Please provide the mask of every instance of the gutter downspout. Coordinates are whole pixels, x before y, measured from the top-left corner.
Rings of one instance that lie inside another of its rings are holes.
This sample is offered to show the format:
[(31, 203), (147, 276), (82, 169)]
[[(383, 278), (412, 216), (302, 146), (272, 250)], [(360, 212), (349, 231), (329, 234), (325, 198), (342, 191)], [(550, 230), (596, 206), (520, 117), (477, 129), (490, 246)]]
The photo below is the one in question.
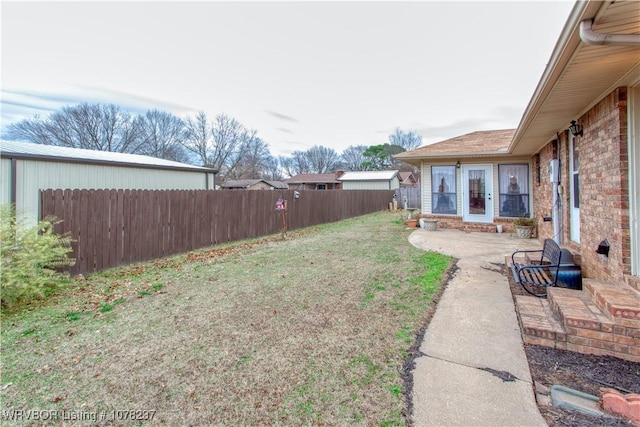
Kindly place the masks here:
[(580, 38), (585, 44), (592, 45), (609, 45), (632, 46), (636, 46), (640, 45), (640, 35), (632, 34), (606, 34), (598, 33), (592, 30), (593, 19), (587, 19), (580, 22)]

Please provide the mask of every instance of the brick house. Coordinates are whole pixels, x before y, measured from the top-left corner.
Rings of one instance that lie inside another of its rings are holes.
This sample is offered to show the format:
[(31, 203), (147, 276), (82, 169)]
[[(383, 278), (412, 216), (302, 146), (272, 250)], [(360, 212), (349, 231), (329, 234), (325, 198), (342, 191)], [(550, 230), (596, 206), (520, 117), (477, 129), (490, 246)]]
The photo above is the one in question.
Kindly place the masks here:
[[(584, 290), (550, 289), (547, 299), (533, 303), (525, 297), (518, 299), (518, 310), (526, 342), (591, 353), (608, 354), (640, 362), (640, 111), (640, 1), (599, 2), (579, 0), (574, 6), (542, 76), (517, 129), (475, 132), (397, 155), (399, 159), (421, 167), (423, 195), (422, 212), (438, 219), (438, 226), (488, 231), (494, 231), (499, 223), (509, 232), (516, 216), (531, 216), (538, 219), (538, 238), (552, 238), (576, 255), (582, 267)], [(529, 320), (546, 312), (555, 313), (545, 328)], [(602, 242), (610, 244), (608, 256), (595, 252)], [(562, 304), (569, 304), (575, 312), (568, 315)]]
[(342, 189), (342, 183), (337, 179), (345, 172), (341, 171), (334, 172), (336, 173), (318, 174), (298, 174), (286, 180), (285, 182), (291, 190), (325, 190)]

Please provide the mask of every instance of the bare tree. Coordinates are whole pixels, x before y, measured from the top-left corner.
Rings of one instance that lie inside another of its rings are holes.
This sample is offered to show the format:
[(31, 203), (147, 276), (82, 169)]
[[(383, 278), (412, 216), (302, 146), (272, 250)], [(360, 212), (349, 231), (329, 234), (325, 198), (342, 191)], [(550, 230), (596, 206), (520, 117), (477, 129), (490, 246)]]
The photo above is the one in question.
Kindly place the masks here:
[(312, 171), (305, 152), (299, 151), (294, 151), (290, 157), (279, 156), (279, 160), (281, 167), (285, 174), (291, 177), (300, 174), (311, 173)]
[(15, 123), (8, 126), (4, 135), (7, 139), (18, 140), (40, 144), (62, 146), (116, 152), (136, 153), (140, 151), (139, 140), (139, 132), (135, 118), (115, 105), (91, 104), (85, 104), (74, 106), (67, 106), (43, 119), (38, 116)]
[(54, 145), (46, 128), (44, 119), (37, 115), (30, 119), (25, 119), (19, 122), (8, 125), (1, 135), (3, 139), (13, 140), (37, 143), (45, 145)]
[(367, 159), (364, 154), (368, 147), (364, 145), (360, 145), (356, 146), (350, 146), (343, 151), (341, 155), (342, 163), (345, 169), (351, 171), (359, 171), (366, 170), (364, 164)]
[(186, 135), (184, 123), (181, 119), (169, 113), (157, 110), (150, 110), (140, 117), (139, 122), (142, 143), (141, 152), (143, 154), (155, 157), (178, 161), (186, 161), (187, 157), (183, 145)]
[(422, 136), (414, 131), (403, 132), (400, 128), (396, 128), (393, 134), (390, 135), (389, 138), (390, 145), (396, 145), (402, 147), (406, 151), (412, 150), (419, 147), (422, 143)]
[(207, 117), (204, 112), (200, 112), (193, 118), (189, 117), (185, 122), (185, 138), (183, 142), (184, 147), (196, 157), (197, 161), (202, 165), (210, 165), (209, 154), (213, 139), (210, 125)]
[(305, 154), (308, 160), (312, 173), (316, 173), (321, 174), (333, 172), (340, 164), (340, 157), (335, 150), (327, 147), (316, 145), (307, 150)]
[(183, 144), (187, 150), (195, 156), (200, 163), (218, 170), (221, 179), (236, 179), (233, 177), (244, 175), (244, 171), (233, 171), (243, 161), (243, 157), (248, 146), (256, 143), (256, 131), (247, 129), (236, 119), (225, 114), (219, 114), (210, 122), (205, 113), (200, 112), (193, 118), (187, 119), (185, 123), (186, 137)]
[(238, 163), (245, 144), (249, 139), (248, 132), (240, 122), (233, 118), (225, 114), (219, 114), (215, 118), (211, 129), (213, 144), (210, 148), (208, 159), (210, 166), (220, 171), (221, 176), (226, 176), (235, 166)]
[(257, 136), (255, 131), (247, 131), (243, 136), (245, 140), (242, 145), (242, 150), (237, 153), (238, 158), (234, 166), (227, 171), (226, 179), (244, 179), (261, 178), (265, 176), (269, 167), (269, 163), (272, 157), (267, 144), (262, 139)]
[(279, 159), (271, 155), (267, 160), (266, 165), (266, 169), (264, 175), (265, 179), (279, 181), (283, 181), (284, 177), (282, 172), (283, 170), (280, 164)]

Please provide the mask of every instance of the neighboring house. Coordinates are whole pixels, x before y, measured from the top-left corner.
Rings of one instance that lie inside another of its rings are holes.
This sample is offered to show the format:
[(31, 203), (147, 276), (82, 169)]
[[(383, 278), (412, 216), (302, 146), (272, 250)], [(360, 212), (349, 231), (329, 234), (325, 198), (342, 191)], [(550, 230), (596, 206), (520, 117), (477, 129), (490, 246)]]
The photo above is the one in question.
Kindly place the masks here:
[(399, 178), (399, 173), (396, 169), (391, 171), (368, 171), (346, 172), (337, 178), (342, 182), (342, 188), (345, 190), (384, 190), (397, 189), (400, 187)]
[[(585, 281), (588, 291), (609, 306), (632, 305), (624, 309), (625, 321), (615, 319), (623, 312), (605, 314), (612, 320), (604, 323), (595, 322), (591, 331), (572, 327), (561, 333), (532, 326), (524, 327), (527, 342), (549, 345), (572, 350), (613, 355), (640, 362), (640, 228), (640, 1), (599, 2), (593, 1), (577, 1), (558, 40), (549, 62), (516, 130), (476, 132), (394, 156), (421, 168), (423, 194), (422, 212), (438, 219), (439, 225), (464, 229), (495, 230), (495, 224), (502, 224), (508, 229), (516, 216), (533, 216), (539, 221), (538, 234), (540, 238), (552, 238), (578, 256), (581, 263), (583, 277), (607, 282)], [(608, 256), (595, 252), (604, 241), (610, 244)], [(562, 311), (557, 300), (554, 309)], [(580, 127), (569, 131), (573, 123)]]
[(157, 190), (192, 189), (213, 189), (216, 170), (147, 156), (61, 147), (10, 141), (0, 141), (0, 204), (13, 203), (18, 211), (29, 223), (35, 223), (39, 217), (40, 203), (40, 190), (51, 189), (153, 189)]
[(413, 173), (414, 172), (399, 172), (399, 181), (400, 187), (419, 187), (420, 184), (418, 180)]
[(280, 181), (273, 181), (261, 179), (245, 179), (241, 180), (228, 180), (223, 183), (220, 187), (222, 189), (249, 190), (267, 190), (284, 189), (288, 189), (288, 186), (284, 183)]
[(324, 174), (299, 174), (292, 177), (285, 181), (291, 190), (328, 190), (341, 189), (341, 183), (337, 178), (343, 174), (343, 171), (337, 171), (336, 173)]

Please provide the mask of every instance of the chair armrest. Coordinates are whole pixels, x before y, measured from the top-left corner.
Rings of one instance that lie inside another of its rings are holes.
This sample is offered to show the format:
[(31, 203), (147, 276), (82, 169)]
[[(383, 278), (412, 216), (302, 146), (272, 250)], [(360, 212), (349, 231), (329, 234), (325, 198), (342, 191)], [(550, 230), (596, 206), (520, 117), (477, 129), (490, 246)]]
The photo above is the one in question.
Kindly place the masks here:
[(541, 253), (544, 251), (541, 249), (539, 250), (520, 250), (513, 252), (511, 257), (512, 259), (512, 263), (515, 263), (515, 256), (516, 254), (531, 253)]

